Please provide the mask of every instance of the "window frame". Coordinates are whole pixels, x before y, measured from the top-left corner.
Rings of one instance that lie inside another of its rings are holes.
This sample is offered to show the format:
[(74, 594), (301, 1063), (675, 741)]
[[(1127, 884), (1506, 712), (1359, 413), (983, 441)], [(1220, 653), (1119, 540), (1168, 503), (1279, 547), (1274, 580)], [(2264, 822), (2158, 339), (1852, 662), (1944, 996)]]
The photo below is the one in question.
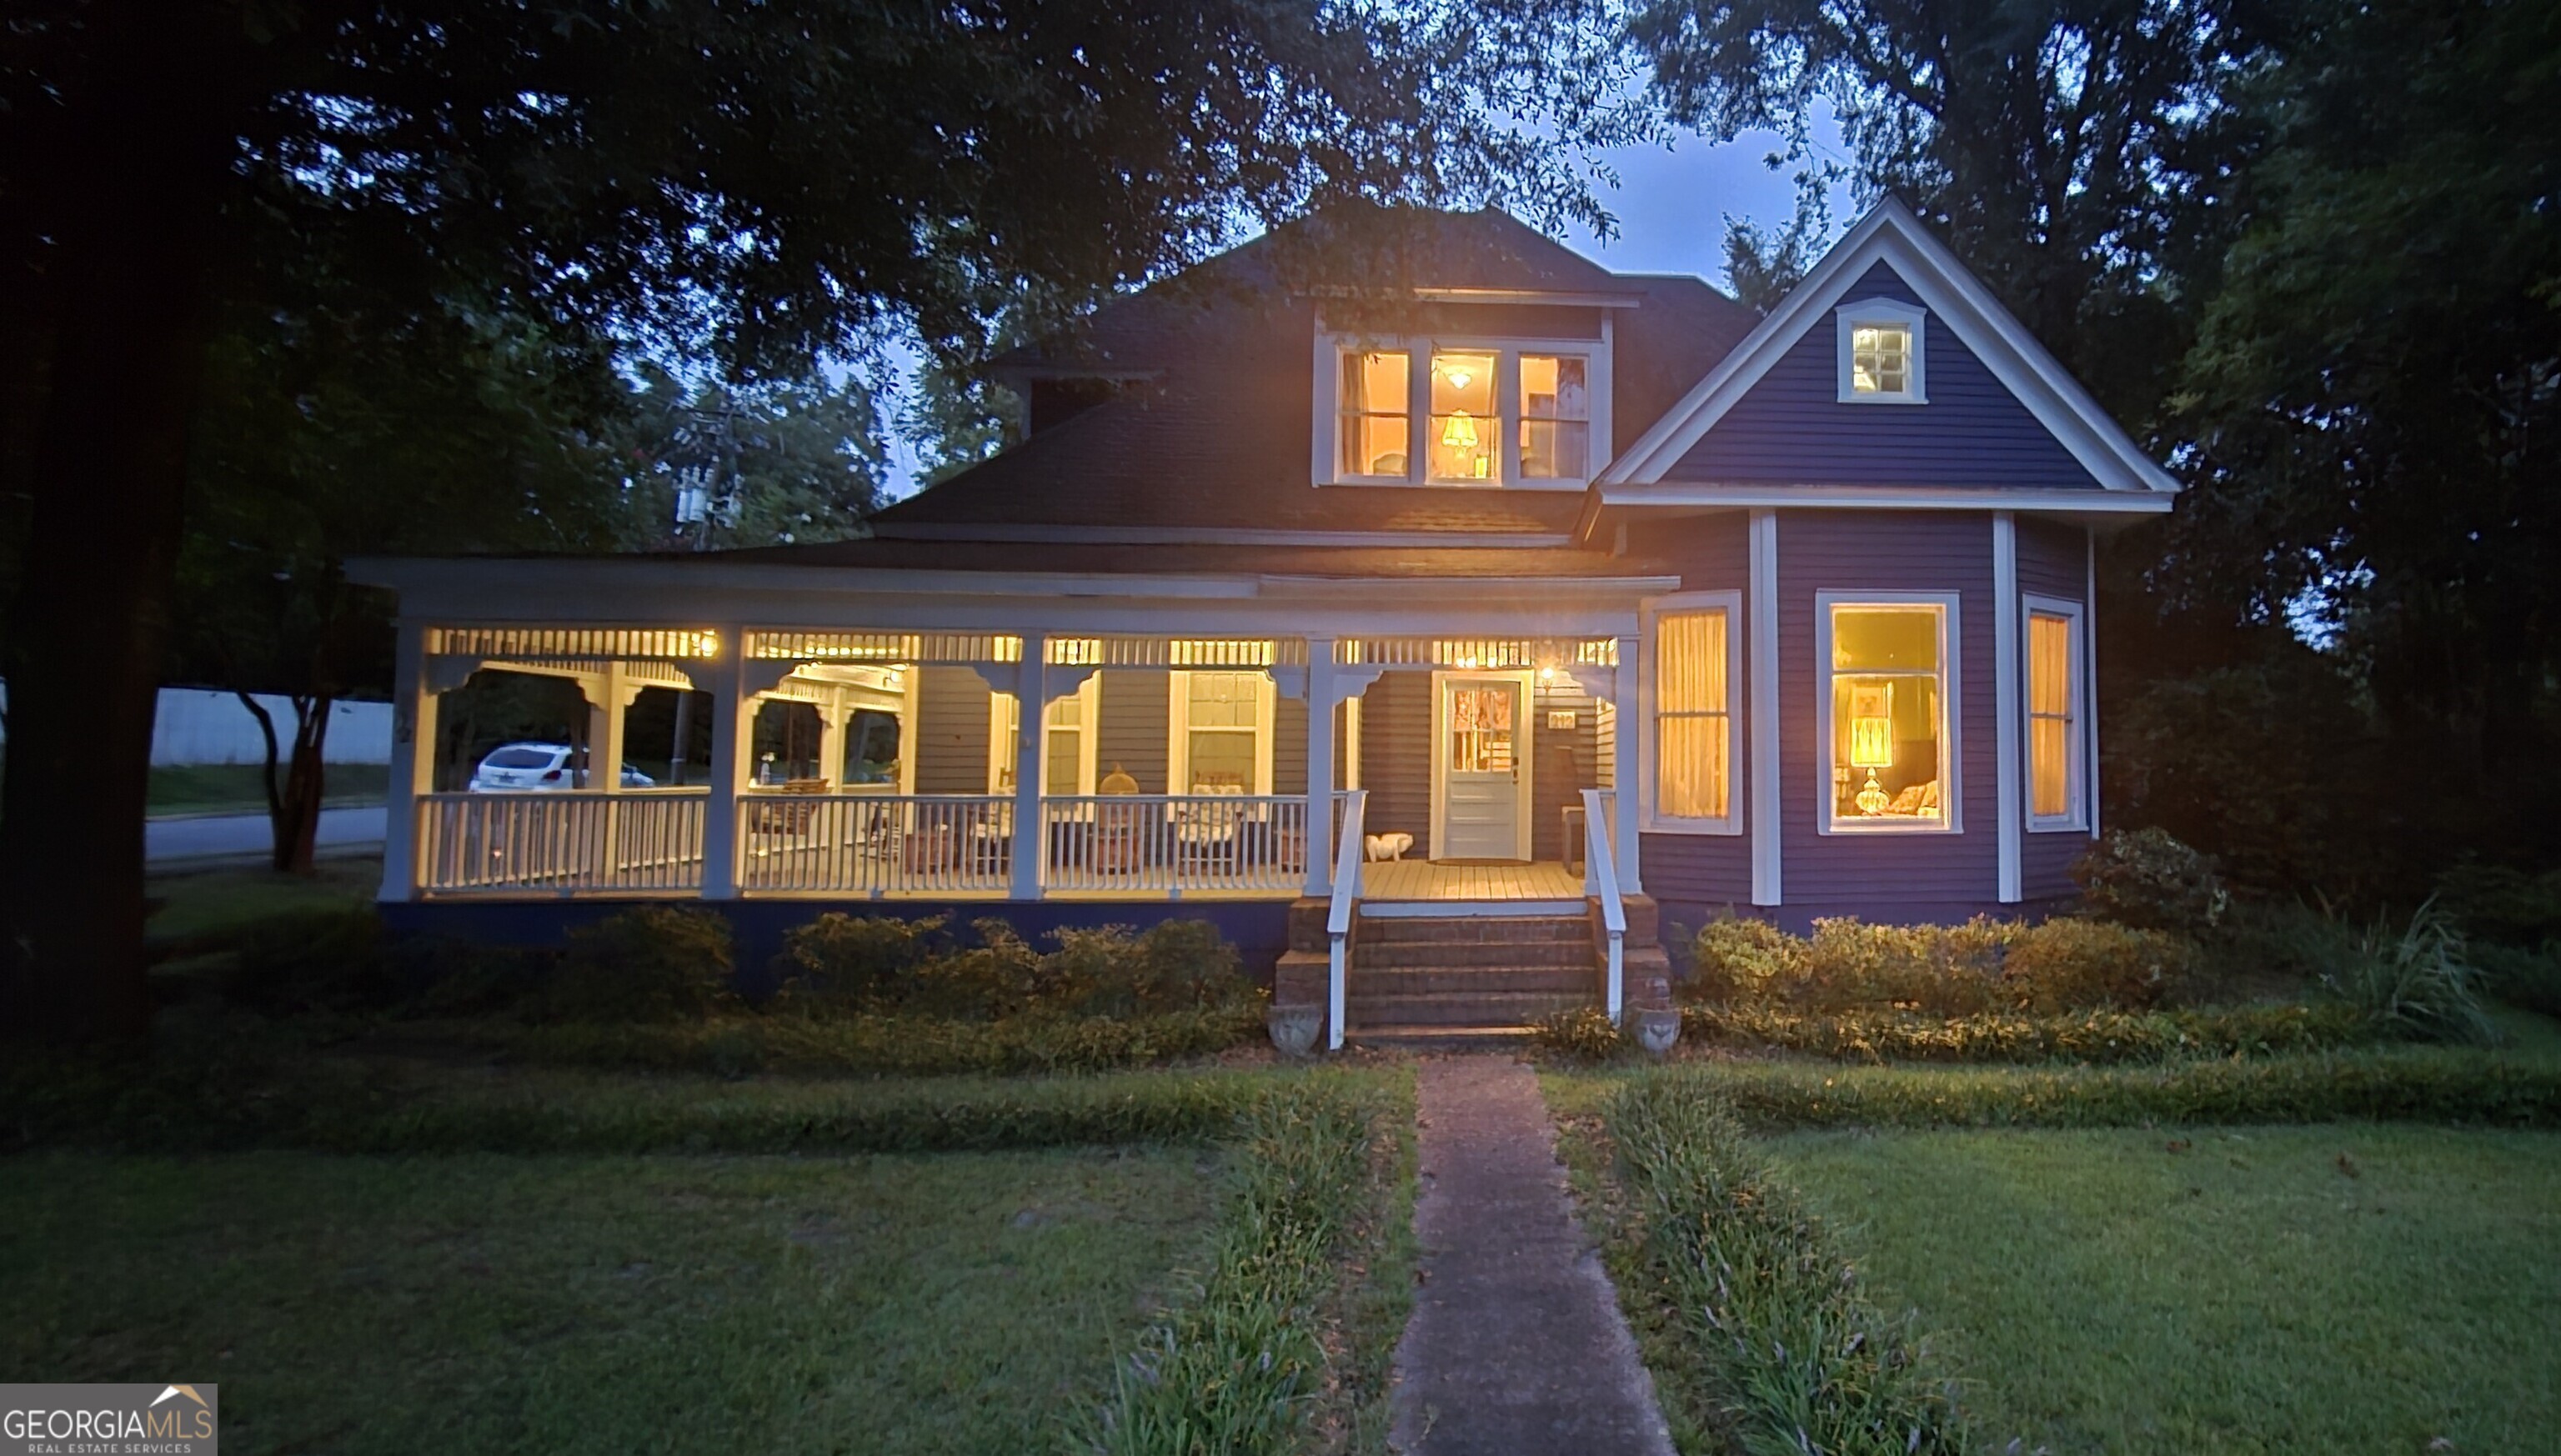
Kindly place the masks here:
[[(1245, 667), (1204, 667), (1168, 670), (1167, 793), (1176, 796), (1188, 796), (1191, 764), (1190, 680), (1195, 673), (1231, 673), (1256, 678), (1254, 780), (1250, 795), (1265, 798), (1273, 794), (1274, 749), (1277, 733), (1277, 684), (1269, 669)], [(1236, 731), (1232, 728), (1203, 730)]]
[[(1963, 834), (1962, 733), (1961, 593), (1957, 591), (1867, 591), (1826, 589), (1815, 592), (1814, 694), (1815, 700), (1815, 829), (1819, 835)], [(1836, 817), (1833, 790), (1833, 619), (1838, 609), (1907, 609), (1917, 607), (1935, 608), (1939, 619), (1940, 785), (1942, 813), (1939, 822)]]
[[(1638, 769), (1641, 786), (1641, 832), (1710, 835), (1738, 835), (1744, 832), (1743, 807), (1745, 795), (1737, 773), (1741, 759), (1743, 695), (1743, 592), (1739, 589), (1678, 593), (1650, 599), (1643, 604), (1639, 670)], [(1725, 717), (1727, 725), (1724, 771), (1727, 813), (1718, 817), (1673, 816), (1662, 812), (1659, 801), (1658, 756), (1659, 752), (1658, 620), (1663, 615), (1718, 609), (1725, 611), (1726, 669)]]
[[(1836, 308), (1837, 403), (1860, 404), (1926, 404), (1926, 309), (1894, 299), (1878, 297), (1845, 303)], [(1900, 327), (1909, 331), (1907, 388), (1900, 392), (1859, 393), (1854, 389), (1853, 342), (1855, 331), (1862, 327)]]
[[(2089, 827), (2087, 786), (2089, 759), (2086, 734), (2090, 716), (2090, 686), (2087, 668), (2087, 610), (2084, 602), (2034, 593), (2021, 593), (2021, 651), (2019, 719), (2024, 745), (2019, 757), (2021, 804), (2029, 833), (2086, 833)], [(2070, 689), (2067, 695), (2067, 729), (2064, 747), (2068, 808), (2063, 815), (2038, 815), (2034, 810), (2034, 687), (2033, 620), (2040, 615), (2066, 620)]]
[[(1099, 756), (1100, 671), (1088, 674), (1075, 692), (1063, 694), (1045, 704), (1042, 715), (1041, 773), (1040, 796), (1087, 797), (1096, 793)], [(1019, 727), (1019, 695), (995, 690), (989, 694), (989, 749), (986, 780), (989, 795), (1009, 795), (1015, 790), (1003, 778), (1015, 765)], [(1049, 783), (1049, 709), (1072, 698), (1080, 702), (1079, 784), (1073, 790), (1062, 790)]]
[[(1610, 462), (1613, 443), (1611, 404), (1613, 323), (1605, 310), (1599, 338), (1540, 338), (1462, 334), (1374, 335), (1326, 330), (1319, 320), (1313, 354), (1311, 480), (1318, 486), (1386, 486), (1446, 490), (1490, 489), (1584, 491)], [(1482, 481), (1436, 480), (1429, 475), (1429, 431), (1433, 356), (1446, 353), (1489, 353), (1495, 356), (1495, 474)], [(1523, 416), (1519, 388), (1519, 360), (1523, 354), (1583, 359), (1586, 367), (1587, 436), (1585, 470), (1577, 476), (1529, 477), (1520, 473), (1519, 433)], [(1402, 352), (1408, 357), (1407, 469), (1404, 475), (1351, 474), (1341, 470), (1342, 384), (1347, 357), (1376, 352)]]

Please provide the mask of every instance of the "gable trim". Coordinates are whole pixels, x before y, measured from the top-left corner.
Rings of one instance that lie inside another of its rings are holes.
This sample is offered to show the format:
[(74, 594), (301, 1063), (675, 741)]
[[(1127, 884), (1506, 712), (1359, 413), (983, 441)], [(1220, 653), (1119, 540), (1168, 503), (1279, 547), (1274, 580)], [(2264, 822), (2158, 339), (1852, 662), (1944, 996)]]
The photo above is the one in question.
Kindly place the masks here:
[(1602, 486), (1653, 485), (1706, 434), (1879, 261), (1892, 267), (1928, 308), (2107, 491), (2177, 494), (2179, 483), (2140, 449), (2067, 371), (1899, 201), (1889, 196), (1869, 212), (1763, 322), (1599, 478)]

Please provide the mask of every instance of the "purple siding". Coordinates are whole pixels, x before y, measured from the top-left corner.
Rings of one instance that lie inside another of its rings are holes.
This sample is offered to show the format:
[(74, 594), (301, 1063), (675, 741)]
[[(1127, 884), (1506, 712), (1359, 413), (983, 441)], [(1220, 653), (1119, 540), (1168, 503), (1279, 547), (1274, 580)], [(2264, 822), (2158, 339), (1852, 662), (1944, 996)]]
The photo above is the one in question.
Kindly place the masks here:
[[(1778, 522), (1780, 632), (1780, 778), (1784, 899), (1791, 914), (1853, 914), (1872, 919), (1910, 918), (1920, 907), (1991, 903), (1997, 896), (1995, 659), (1991, 525), (1988, 514), (1788, 512)], [(1819, 805), (1815, 668), (1817, 591), (1958, 591), (1957, 683), (1960, 829), (1953, 833), (1822, 835), (1816, 827)]]
[[(2017, 528), (2017, 557), (2020, 591), (2088, 604), (2088, 538), (2086, 530), (2043, 522), (2021, 520)], [(2022, 890), (2027, 901), (2074, 895), (2078, 890), (2068, 871), (2090, 847), (2085, 832), (2024, 832), (2021, 855)], [(2085, 612), (2084, 630), (2090, 630), (2090, 616)]]
[[(1838, 402), (1837, 329), (1828, 310), (1664, 477), (1669, 480), (1720, 483), (1996, 486), (2098, 489), (2098, 482), (1945, 325), (1934, 318), (1923, 327), (1927, 404), (1857, 404)], [(1888, 265), (1880, 262), (1845, 294), (1845, 303), (1884, 297), (1918, 306), (1920, 299)]]
[(1429, 858), (1431, 822), (1432, 675), (1422, 671), (1387, 671), (1364, 694), (1361, 777), (1368, 794), (1364, 820), (1367, 833), (1405, 832), (1415, 836), (1410, 858)]
[[(1744, 835), (1642, 834), (1639, 847), (1640, 877), (1647, 892), (1677, 910), (1673, 919), (1692, 928), (1718, 907), (1750, 904), (1752, 842)], [(1686, 590), (1737, 590), (1750, 612), (1748, 515), (1735, 513), (1643, 526), (1647, 550), (1679, 566)], [(1750, 771), (1748, 732), (1748, 666), (1751, 637), (1748, 619), (1740, 625), (1745, 657), (1732, 664), (1743, 710), (1733, 726), (1734, 757), (1732, 789), (1740, 820), (1748, 827)], [(1632, 791), (1639, 764), (1634, 749), (1640, 729), (1633, 705), (1620, 720), (1629, 750), (1625, 756)]]

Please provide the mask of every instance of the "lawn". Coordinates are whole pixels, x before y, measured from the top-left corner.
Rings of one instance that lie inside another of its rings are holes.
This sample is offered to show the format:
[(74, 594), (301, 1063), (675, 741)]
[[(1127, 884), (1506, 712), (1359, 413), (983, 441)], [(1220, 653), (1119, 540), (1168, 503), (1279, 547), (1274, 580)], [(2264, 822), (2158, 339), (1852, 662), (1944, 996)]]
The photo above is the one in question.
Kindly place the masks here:
[(265, 1151), (186, 1158), (61, 1153), (21, 1155), (0, 1185), (0, 1304), (13, 1311), (0, 1362), (23, 1378), (66, 1380), (215, 1379), (225, 1383), (225, 1441), (243, 1451), (748, 1450), (976, 1453), (1052, 1449), (1061, 1413), (1097, 1398), (1114, 1357), (1203, 1255), (1219, 1190), (1215, 1152), (1190, 1147), (837, 1158), (460, 1155), (397, 1160)]
[[(263, 766), (256, 764), (212, 764), (204, 765), (153, 765), (147, 789), (148, 812), (154, 815), (225, 813), (263, 813), (266, 808)], [(376, 804), (385, 802), (389, 769), (384, 764), (329, 764), (324, 778), (324, 803), (330, 806)]]
[(245, 929), (262, 919), (303, 910), (348, 908), (372, 902), (379, 890), (382, 871), (379, 857), (320, 861), (311, 877), (283, 875), (263, 870), (225, 870), (150, 877), (146, 883), (146, 894), (162, 903), (146, 922), (146, 935), (154, 941), (180, 941)]
[(1768, 1140), (1781, 1174), (1838, 1221), (1879, 1305), (1913, 1309), (1962, 1373), (1986, 1435), (2069, 1453), (2424, 1451), (2504, 1452), (2545, 1449), (2561, 1419), (2551, 1343), (2561, 1287), (2561, 1134), (2350, 1123), (2292, 1128), (1796, 1133)]

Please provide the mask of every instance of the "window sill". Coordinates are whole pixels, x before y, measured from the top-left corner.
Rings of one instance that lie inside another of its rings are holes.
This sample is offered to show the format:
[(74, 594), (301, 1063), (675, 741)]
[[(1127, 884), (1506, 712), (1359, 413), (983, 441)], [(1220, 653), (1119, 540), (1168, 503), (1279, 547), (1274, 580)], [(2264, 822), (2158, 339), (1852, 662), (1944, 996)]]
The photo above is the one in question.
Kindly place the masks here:
[(1836, 403), (1864, 405), (1927, 404), (1926, 396), (1916, 394), (1883, 395), (1879, 394), (1845, 394), (1837, 396)]
[(1457, 491), (1504, 491), (1585, 492), (1590, 481), (1563, 478), (1523, 480), (1509, 482), (1456, 480), (1435, 481), (1418, 481), (1400, 477), (1339, 477), (1332, 479), (1318, 479), (1313, 484), (1318, 488), (1341, 487), (1374, 487), (1404, 489)]
[(2059, 833), (2086, 834), (2088, 830), (2087, 821), (2078, 818), (2066, 819), (2037, 819), (2031, 818), (2026, 825), (2027, 833)]
[(1818, 833), (1825, 835), (1864, 836), (1944, 835), (1962, 833), (1958, 827), (1947, 822), (1925, 823), (1884, 822), (1869, 820), (1833, 820), (1818, 826)]
[(1665, 819), (1646, 818), (1640, 821), (1639, 833), (1660, 835), (1740, 837), (1744, 832), (1744, 828), (1738, 816), (1717, 820)]

